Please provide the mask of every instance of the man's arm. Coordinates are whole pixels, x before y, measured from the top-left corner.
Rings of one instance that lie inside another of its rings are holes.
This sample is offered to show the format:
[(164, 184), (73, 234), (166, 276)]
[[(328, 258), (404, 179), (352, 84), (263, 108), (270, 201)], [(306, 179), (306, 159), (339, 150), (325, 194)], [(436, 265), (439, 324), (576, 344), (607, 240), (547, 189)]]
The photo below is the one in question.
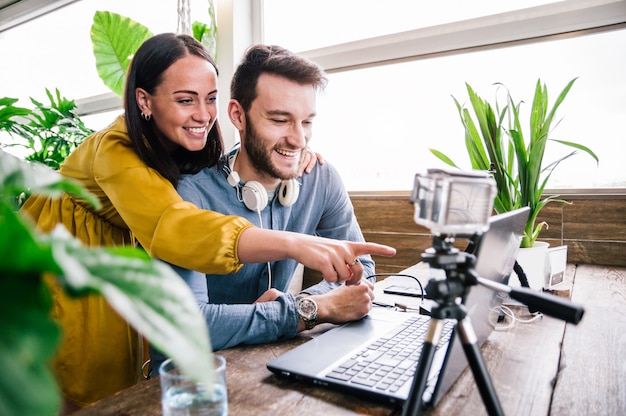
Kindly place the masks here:
[(252, 304), (210, 304), (205, 274), (175, 267), (175, 269), (187, 283), (191, 289), (208, 326), (212, 345), (214, 350), (219, 350), (241, 344), (254, 344), (265, 343), (293, 337), (297, 334), (298, 317), (294, 298), (284, 294), (269, 302), (260, 302)]

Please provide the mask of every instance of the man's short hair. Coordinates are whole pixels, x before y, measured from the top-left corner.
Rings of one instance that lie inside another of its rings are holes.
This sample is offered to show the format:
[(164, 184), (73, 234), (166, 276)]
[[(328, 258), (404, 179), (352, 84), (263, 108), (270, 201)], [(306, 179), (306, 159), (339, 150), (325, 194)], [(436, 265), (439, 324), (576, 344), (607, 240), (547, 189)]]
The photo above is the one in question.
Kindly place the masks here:
[(324, 90), (327, 82), (326, 74), (320, 66), (305, 58), (297, 55), (282, 47), (274, 45), (264, 45), (258, 44), (250, 47), (246, 52), (241, 62), (237, 68), (231, 81), (231, 99), (236, 99), (247, 113), (257, 95), (256, 88), (259, 76), (264, 73), (272, 74), (283, 77), (302, 85), (311, 85), (318, 91)]

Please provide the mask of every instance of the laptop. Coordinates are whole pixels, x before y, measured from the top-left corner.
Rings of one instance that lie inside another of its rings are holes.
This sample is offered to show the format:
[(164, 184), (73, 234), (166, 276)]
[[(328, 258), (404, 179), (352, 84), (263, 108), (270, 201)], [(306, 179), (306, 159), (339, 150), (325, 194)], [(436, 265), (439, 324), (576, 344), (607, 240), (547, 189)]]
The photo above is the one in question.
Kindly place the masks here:
[[(267, 363), (267, 368), (278, 376), (305, 382), (385, 403), (399, 405), (407, 400), (430, 318), (416, 311), (400, 311), (390, 308), (374, 306), (368, 315), (362, 319), (337, 326)], [(480, 277), (501, 283), (505, 282), (512, 270), (528, 214), (528, 207), (491, 217), (489, 230), (484, 234), (474, 250), (477, 256), (475, 270)], [(436, 350), (422, 401), (425, 407), (435, 406), (440, 398), (446, 393), (468, 364), (460, 342), (454, 340), (454, 325), (457, 321), (449, 320), (444, 324), (444, 333)], [(488, 337), (496, 324), (500, 305), (505, 295), (478, 285), (471, 288), (464, 303), (481, 346)], [(414, 271), (424, 288), (433, 272), (443, 272), (435, 269), (421, 268)], [(401, 350), (400, 346), (407, 347), (410, 351)], [(376, 285), (384, 285), (386, 279)], [(383, 352), (374, 349), (382, 347)]]

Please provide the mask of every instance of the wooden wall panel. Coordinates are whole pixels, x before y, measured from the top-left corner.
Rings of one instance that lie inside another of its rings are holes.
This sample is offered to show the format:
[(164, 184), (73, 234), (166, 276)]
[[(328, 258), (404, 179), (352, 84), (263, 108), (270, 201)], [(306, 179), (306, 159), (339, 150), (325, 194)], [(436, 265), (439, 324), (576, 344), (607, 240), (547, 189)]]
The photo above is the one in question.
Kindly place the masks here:
[[(567, 195), (561, 198), (571, 203), (551, 202), (545, 206), (538, 217), (539, 221), (546, 221), (550, 227), (542, 229), (539, 240), (548, 242), (552, 247), (568, 244), (568, 262), (617, 266), (626, 266), (626, 195)], [(432, 241), (429, 230), (414, 223), (413, 216), (413, 208), (408, 195), (351, 195), (356, 214), (367, 240), (390, 245), (398, 248), (398, 254), (392, 259), (376, 258), (378, 270), (389, 270), (404, 266), (409, 267), (415, 260), (419, 260), (421, 252), (430, 246)]]
[(626, 242), (622, 241), (618, 242), (614, 241), (609, 242), (605, 241), (587, 241), (565, 240), (565, 243), (568, 247), (568, 262), (580, 264), (591, 264), (623, 267), (626, 263)]
[[(549, 223), (549, 228), (542, 230), (539, 240), (548, 242), (552, 248), (564, 244), (568, 246), (568, 263), (591, 264), (614, 266), (626, 266), (626, 195), (587, 196), (583, 195), (568, 195), (562, 198), (571, 204), (552, 202), (545, 206), (538, 219)], [(417, 225), (413, 220), (414, 210), (407, 193), (395, 195), (365, 194), (351, 195), (353, 206), (366, 240), (392, 246), (398, 250), (396, 256), (391, 258), (375, 257), (377, 273), (397, 273), (421, 261), (421, 253), (432, 245), (432, 236), (427, 228)], [(306, 269), (304, 278), (305, 284), (318, 282), (321, 278), (320, 274)], [(463, 249), (466, 242), (460, 240), (455, 246)]]
[(593, 240), (626, 241), (626, 201), (622, 200), (577, 200), (571, 205), (564, 206), (564, 238), (570, 240)]
[(371, 197), (351, 197), (352, 201), (357, 218), (364, 233), (370, 231), (377, 232), (406, 233), (429, 234), (429, 229), (416, 224), (413, 218), (414, 214), (413, 204), (409, 202), (409, 197), (389, 196), (375, 196)]

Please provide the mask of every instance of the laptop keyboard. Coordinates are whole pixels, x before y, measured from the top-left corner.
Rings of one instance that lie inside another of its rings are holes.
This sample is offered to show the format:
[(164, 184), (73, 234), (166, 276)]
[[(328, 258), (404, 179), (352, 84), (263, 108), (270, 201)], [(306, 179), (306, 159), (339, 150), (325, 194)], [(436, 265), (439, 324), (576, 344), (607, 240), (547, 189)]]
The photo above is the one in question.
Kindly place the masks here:
[[(429, 317), (421, 315), (416, 315), (385, 335), (374, 341), (362, 350), (331, 370), (325, 377), (370, 387), (385, 392), (395, 393), (408, 381), (412, 379), (420, 356), (425, 337), (430, 321)], [(438, 349), (449, 341), (454, 326), (453, 321), (449, 320), (445, 322), (440, 341), (436, 348)]]

